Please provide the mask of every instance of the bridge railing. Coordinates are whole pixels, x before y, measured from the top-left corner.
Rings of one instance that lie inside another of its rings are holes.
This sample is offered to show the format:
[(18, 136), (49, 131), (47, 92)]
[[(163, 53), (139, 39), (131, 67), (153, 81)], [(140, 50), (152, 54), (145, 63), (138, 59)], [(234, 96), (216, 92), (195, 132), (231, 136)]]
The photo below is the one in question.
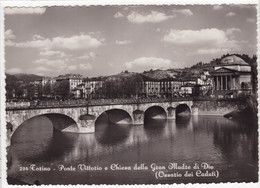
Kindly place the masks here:
[(192, 98), (130, 98), (126, 99), (94, 99), (90, 100), (84, 99), (73, 100), (59, 101), (41, 101), (21, 102), (7, 102), (6, 105), (6, 109), (22, 109), (33, 108), (31, 109), (38, 108), (46, 108), (65, 107), (86, 106), (110, 105), (123, 104), (133, 104), (146, 103), (167, 102), (171, 102), (192, 100)]

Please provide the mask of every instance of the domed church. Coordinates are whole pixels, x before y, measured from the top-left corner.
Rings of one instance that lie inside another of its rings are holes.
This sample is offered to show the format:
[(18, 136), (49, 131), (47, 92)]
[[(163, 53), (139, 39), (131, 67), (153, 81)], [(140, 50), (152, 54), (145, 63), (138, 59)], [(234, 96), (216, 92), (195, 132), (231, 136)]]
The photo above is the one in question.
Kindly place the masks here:
[(252, 88), (251, 79), (251, 66), (247, 63), (241, 58), (235, 55), (231, 55), (221, 59), (221, 60), (219, 64), (218, 64), (214, 67), (214, 71), (212, 73), (213, 89), (213, 93), (219, 97), (236, 96), (240, 93), (251, 93)]

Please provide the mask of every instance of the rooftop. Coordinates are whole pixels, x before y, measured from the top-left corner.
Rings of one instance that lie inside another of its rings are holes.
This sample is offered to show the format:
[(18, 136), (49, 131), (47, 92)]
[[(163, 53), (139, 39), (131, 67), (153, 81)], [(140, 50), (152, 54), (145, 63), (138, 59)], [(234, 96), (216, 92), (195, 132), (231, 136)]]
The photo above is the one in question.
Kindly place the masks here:
[(241, 58), (235, 55), (231, 55), (229, 56), (228, 56), (222, 59), (220, 63), (222, 64), (231, 65), (250, 65), (247, 63)]

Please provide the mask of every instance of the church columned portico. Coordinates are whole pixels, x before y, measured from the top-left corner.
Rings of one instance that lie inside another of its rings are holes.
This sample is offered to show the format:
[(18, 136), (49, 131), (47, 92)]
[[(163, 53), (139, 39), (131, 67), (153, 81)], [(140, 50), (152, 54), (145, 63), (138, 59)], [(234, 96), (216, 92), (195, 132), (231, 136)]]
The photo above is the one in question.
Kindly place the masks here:
[(237, 89), (233, 86), (235, 85), (236, 77), (233, 75), (220, 75), (216, 76), (213, 76), (213, 80), (214, 90), (232, 90)]
[(230, 97), (238, 94), (242, 92), (246, 92), (246, 93), (251, 91), (251, 68), (249, 64), (244, 61), (240, 58), (234, 55), (232, 55), (222, 59), (220, 63), (215, 67), (213, 68), (215, 69), (212, 73), (213, 89), (213, 93), (219, 96), (220, 97)]

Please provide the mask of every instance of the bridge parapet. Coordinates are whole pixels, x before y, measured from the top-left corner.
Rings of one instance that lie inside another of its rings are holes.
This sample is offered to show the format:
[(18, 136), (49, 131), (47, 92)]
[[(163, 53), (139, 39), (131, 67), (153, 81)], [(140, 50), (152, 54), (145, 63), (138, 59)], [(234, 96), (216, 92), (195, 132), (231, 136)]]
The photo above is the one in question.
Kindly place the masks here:
[(76, 100), (58, 101), (40, 101), (20, 102), (7, 102), (6, 105), (6, 110), (23, 109), (54, 108), (78, 107), (93, 106), (113, 105), (117, 105), (122, 104), (120, 105), (132, 104), (153, 103), (174, 102), (190, 101), (193, 99), (191, 98), (142, 98), (134, 99), (136, 98), (131, 98), (129, 99), (108, 99), (88, 100), (90, 101), (83, 99)]

